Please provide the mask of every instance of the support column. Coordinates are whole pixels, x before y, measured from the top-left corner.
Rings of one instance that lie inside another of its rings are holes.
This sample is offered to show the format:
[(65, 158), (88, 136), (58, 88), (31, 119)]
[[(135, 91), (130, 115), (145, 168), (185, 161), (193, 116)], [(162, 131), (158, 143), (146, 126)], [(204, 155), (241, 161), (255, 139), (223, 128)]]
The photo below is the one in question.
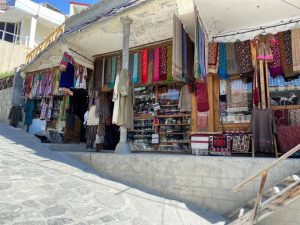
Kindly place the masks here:
[[(123, 44), (122, 63), (122, 69), (129, 69), (129, 44), (130, 30), (130, 26), (132, 22), (132, 18), (131, 20), (128, 16), (124, 17), (121, 17), (121, 21), (123, 25)], [(127, 129), (125, 126), (121, 126), (120, 129), (120, 140), (117, 146), (116, 145), (115, 153), (124, 154), (132, 153), (131, 152), (130, 147), (128, 143), (127, 142)]]
[(37, 18), (34, 16), (32, 16), (31, 19), (30, 31), (29, 40), (29, 48), (34, 48), (35, 42), (36, 30), (37, 22)]

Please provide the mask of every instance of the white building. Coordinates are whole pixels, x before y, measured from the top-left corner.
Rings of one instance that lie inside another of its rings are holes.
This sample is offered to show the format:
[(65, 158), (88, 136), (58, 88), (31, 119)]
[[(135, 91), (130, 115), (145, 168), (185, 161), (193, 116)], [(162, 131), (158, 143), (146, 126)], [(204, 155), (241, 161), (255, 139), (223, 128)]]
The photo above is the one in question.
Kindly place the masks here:
[(86, 9), (91, 5), (89, 4), (77, 2), (71, 1), (73, 2), (69, 2), (70, 6), (69, 11), (69, 16), (71, 16), (79, 13)]

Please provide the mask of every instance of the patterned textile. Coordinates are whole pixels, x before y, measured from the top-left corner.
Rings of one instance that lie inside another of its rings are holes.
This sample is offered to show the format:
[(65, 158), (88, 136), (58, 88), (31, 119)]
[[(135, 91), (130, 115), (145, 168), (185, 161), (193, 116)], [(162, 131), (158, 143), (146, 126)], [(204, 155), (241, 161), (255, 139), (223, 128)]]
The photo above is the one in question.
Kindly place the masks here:
[[(154, 51), (151, 49), (149, 49), (148, 52), (148, 72), (147, 83), (152, 83), (153, 79), (153, 65)], [(171, 56), (172, 58), (172, 55)]]
[(139, 83), (142, 83), (142, 54), (140, 50), (138, 54), (139, 55), (138, 64), (138, 69)]
[(165, 81), (167, 77), (167, 48), (164, 46), (160, 48), (159, 67), (159, 80)]
[(154, 63), (153, 61), (154, 67), (153, 65), (154, 69), (154, 74), (153, 81), (158, 82), (159, 80), (160, 63), (159, 61), (160, 59), (160, 50), (159, 48), (155, 48), (154, 53)]
[(48, 97), (52, 96), (54, 84), (54, 76), (55, 76), (53, 71), (49, 71), (47, 74), (48, 77), (46, 86), (45, 95), (47, 97)]
[(300, 71), (300, 29), (295, 29), (291, 31), (291, 35), (292, 49), (292, 53), (293, 67), (293, 71), (295, 72)]
[(219, 44), (217, 43), (209, 43), (208, 46), (208, 73), (211, 73), (216, 74), (218, 69), (219, 57)]
[(204, 131), (207, 130), (208, 126), (208, 111), (206, 112), (197, 112), (197, 127), (198, 129), (203, 131), (204, 129)]
[(274, 112), (274, 116), (275, 124), (278, 126), (284, 126), (289, 125), (289, 114), (288, 110), (275, 110)]
[(291, 126), (278, 126), (277, 129), (277, 137), (280, 148), (280, 152), (285, 153), (291, 149), (299, 144), (300, 144), (300, 125), (293, 125)]
[(268, 34), (266, 35), (258, 35), (255, 39), (257, 46), (257, 59), (260, 60), (267, 60), (268, 62), (272, 62), (273, 60), (273, 55), (271, 49), (271, 45), (273, 45), (273, 41), (274, 39), (272, 34)]
[(211, 135), (213, 136), (209, 136), (209, 152), (211, 153), (215, 152), (216, 153), (230, 153), (232, 146), (231, 141), (232, 139), (230, 135)]
[(286, 32), (282, 32), (278, 33), (278, 35), (280, 54), (281, 64), (285, 77), (291, 77), (295, 75), (293, 72), (293, 63), (292, 50), (291, 35), (291, 31), (284, 31)]
[(168, 45), (167, 48), (167, 81), (173, 81), (172, 70), (172, 62), (173, 50), (171, 45)]
[(254, 70), (253, 64), (252, 61), (251, 50), (250, 41), (248, 40), (249, 41), (237, 42), (235, 44), (235, 51), (236, 57), (238, 64), (239, 69), (239, 73), (242, 78), (248, 78), (253, 76)]
[(64, 52), (62, 59), (60, 63), (60, 67), (61, 71), (65, 71), (67, 67), (70, 60), (70, 56), (71, 57), (67, 52)]
[(232, 152), (249, 152), (250, 146), (250, 138), (249, 134), (233, 134), (232, 137)]
[(148, 49), (143, 49), (141, 53), (142, 55), (142, 83), (145, 83), (143, 84), (147, 83), (148, 77), (147, 79), (148, 71)]
[(139, 82), (139, 78), (138, 71), (139, 73), (138, 68), (138, 56), (139, 58), (138, 52), (135, 52), (133, 58), (134, 56), (133, 65), (133, 82), (134, 84), (138, 84)]
[(174, 80), (181, 81), (182, 79), (182, 34), (183, 26), (177, 16), (174, 13), (173, 18), (173, 51), (172, 70), (173, 71), (172, 73), (174, 77)]
[(226, 59), (227, 73), (230, 75), (234, 75), (239, 74), (238, 65), (235, 52), (235, 47), (234, 43), (226, 43)]
[(273, 57), (273, 62), (269, 64), (270, 73), (272, 77), (278, 76), (283, 74), (282, 67), (281, 67), (279, 43), (278, 36), (276, 33), (274, 36), (274, 43), (275, 44), (271, 45), (271, 49)]
[(226, 55), (226, 47), (225, 43), (220, 43), (219, 48), (219, 63), (218, 74), (220, 79), (228, 79), (229, 77), (227, 73)]
[(230, 108), (248, 107), (248, 103), (247, 86), (242, 80), (238, 79), (239, 80), (228, 80), (227, 86), (227, 92), (226, 90), (227, 96), (227, 107)]
[(297, 109), (293, 110), (289, 110), (289, 124), (292, 125), (300, 125), (300, 109)]
[(203, 82), (199, 83), (196, 84), (197, 104), (197, 111), (200, 112), (207, 112), (209, 110), (208, 93), (207, 87), (207, 83)]

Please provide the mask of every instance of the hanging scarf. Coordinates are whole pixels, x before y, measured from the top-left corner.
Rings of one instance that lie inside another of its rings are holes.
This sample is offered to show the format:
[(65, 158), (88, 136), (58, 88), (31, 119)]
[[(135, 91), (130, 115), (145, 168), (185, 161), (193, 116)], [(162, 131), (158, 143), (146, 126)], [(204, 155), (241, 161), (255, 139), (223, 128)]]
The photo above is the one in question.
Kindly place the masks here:
[(234, 43), (226, 43), (226, 59), (227, 73), (230, 75), (235, 75), (239, 74), (238, 68), (238, 64), (236, 59)]
[(300, 29), (296, 29), (291, 31), (292, 51), (293, 70), (295, 72), (299, 72), (300, 70)]
[(117, 74), (117, 57), (115, 56), (114, 55), (111, 59), (111, 79), (108, 84), (109, 89), (110, 88), (113, 88), (115, 83), (115, 79)]
[(154, 53), (153, 49), (149, 49), (148, 52), (148, 72), (147, 83), (149, 84), (153, 82), (153, 65)]
[(196, 16), (196, 38), (195, 44), (196, 42), (195, 49), (195, 69), (194, 67), (195, 74), (195, 78), (200, 78), (204, 79), (204, 78), (206, 75), (206, 63), (205, 59), (206, 53), (205, 55), (206, 41), (205, 33), (203, 29), (204, 28), (202, 28), (197, 15)]
[(250, 41), (248, 40), (246, 41), (239, 41), (235, 43), (235, 50), (236, 58), (238, 63), (239, 71), (241, 78), (249, 78), (253, 77), (254, 69), (252, 60), (251, 51)]
[(187, 82), (188, 82), (192, 83), (194, 80), (194, 44), (188, 34), (187, 36)]
[(197, 83), (196, 85), (197, 103), (197, 111), (200, 112), (207, 112), (209, 109), (208, 94), (207, 83), (205, 82), (200, 82), (202, 83)]
[(154, 76), (153, 80), (156, 82), (160, 81), (159, 80), (160, 61), (159, 63), (160, 56), (160, 50), (159, 48), (155, 48), (154, 53)]
[(172, 53), (173, 55), (172, 45), (168, 45), (167, 48), (167, 81), (173, 81), (172, 70)]
[(129, 56), (129, 72), (132, 77), (133, 75), (133, 64), (134, 58), (132, 52)]
[(218, 74), (220, 79), (229, 79), (228, 73), (227, 72), (226, 55), (226, 47), (225, 43), (220, 43), (219, 46), (219, 65)]
[(48, 97), (52, 96), (54, 85), (54, 76), (55, 76), (53, 71), (49, 71), (47, 75), (48, 75), (46, 90), (45, 96)]
[(138, 69), (139, 83), (142, 83), (142, 54), (140, 50), (138, 54), (139, 55), (138, 62)]
[(134, 56), (133, 63), (133, 82), (134, 84), (138, 84), (139, 83), (138, 68), (138, 60), (139, 62), (138, 57), (139, 57), (138, 52), (135, 52), (133, 58)]
[(180, 21), (176, 15), (173, 15), (173, 53), (172, 70), (173, 72), (172, 73), (174, 77), (174, 80), (181, 81), (182, 79), (182, 31), (183, 27)]
[(106, 58), (105, 59), (105, 70), (104, 83), (107, 85), (109, 85), (110, 80), (111, 81), (112, 74), (111, 70), (112, 72), (112, 58), (110, 57)]
[(281, 65), (280, 51), (279, 46), (278, 34), (275, 34), (274, 37), (274, 42), (272, 46), (271, 44), (271, 49), (273, 57), (273, 62), (269, 64), (269, 68), (271, 76), (275, 77), (276, 76), (283, 75), (283, 73)]
[(187, 81), (187, 34), (185, 30), (183, 28), (182, 30), (182, 68), (183, 68), (182, 72), (182, 76), (184, 81)]
[(209, 43), (208, 46), (208, 73), (211, 73), (216, 74), (218, 71), (219, 51), (219, 47), (218, 43)]
[(279, 43), (280, 54), (281, 64), (284, 74), (286, 78), (291, 77), (295, 75), (293, 72), (293, 63), (292, 50), (291, 35), (291, 31), (284, 31), (286, 32), (282, 32), (278, 33)]
[(160, 53), (159, 57), (160, 55), (159, 66), (159, 79), (163, 81), (165, 81), (167, 77), (167, 50), (166, 46), (164, 46), (160, 48)]
[(147, 83), (148, 69), (148, 49), (143, 49), (142, 52), (142, 82), (143, 84)]
[(53, 96), (54, 96), (58, 95), (59, 91), (59, 86), (60, 74), (59, 69), (57, 69), (54, 71), (54, 75), (53, 88)]

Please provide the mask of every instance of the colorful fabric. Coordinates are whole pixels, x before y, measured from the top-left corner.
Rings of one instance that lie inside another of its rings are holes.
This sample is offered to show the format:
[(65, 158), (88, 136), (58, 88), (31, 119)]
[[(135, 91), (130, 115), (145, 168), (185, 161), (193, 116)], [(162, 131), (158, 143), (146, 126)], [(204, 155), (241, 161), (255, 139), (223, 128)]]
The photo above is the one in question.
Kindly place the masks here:
[(60, 110), (60, 120), (62, 121), (66, 121), (68, 113), (70, 106), (70, 96), (64, 95), (61, 103)]
[(275, 110), (274, 112), (274, 116), (275, 124), (278, 126), (285, 126), (289, 125), (289, 115), (288, 110)]
[(239, 74), (238, 65), (235, 52), (235, 44), (233, 43), (226, 43), (226, 58), (227, 74), (230, 75), (234, 75)]
[(141, 53), (142, 53), (142, 83), (145, 83), (143, 84), (147, 83), (148, 79), (147, 75), (148, 77), (148, 49), (143, 49)]
[(139, 58), (138, 52), (135, 52), (133, 58), (134, 56), (133, 63), (133, 82), (134, 84), (138, 84), (139, 83), (138, 64), (138, 60), (139, 62), (138, 58)]
[(60, 73), (59, 69), (57, 69), (54, 71), (54, 75), (53, 88), (53, 96), (54, 96), (58, 95), (59, 91), (59, 85), (60, 77)]
[(208, 95), (207, 84), (206, 82), (201, 82), (196, 84), (197, 103), (197, 111), (200, 112), (207, 112), (209, 109)]
[(142, 83), (142, 54), (140, 50), (138, 54), (139, 55), (138, 64), (138, 69), (139, 83)]
[(292, 125), (300, 125), (300, 109), (296, 109), (292, 110), (289, 110), (289, 124)]
[(291, 126), (281, 126), (277, 127), (277, 137), (279, 145), (280, 149), (279, 147), (280, 152), (285, 153), (292, 149), (294, 147), (300, 144), (300, 138), (299, 140), (300, 134), (300, 125), (295, 125)]
[(271, 45), (273, 45), (273, 43), (274, 39), (272, 34), (269, 34), (265, 35), (260, 35), (255, 38), (256, 43), (257, 47), (257, 59), (260, 60), (265, 60), (268, 62), (272, 62), (273, 60), (273, 55), (271, 49)]
[(148, 52), (148, 72), (147, 83), (149, 84), (153, 82), (153, 67), (154, 53), (153, 49), (149, 49)]
[(54, 87), (54, 81), (55, 75), (53, 71), (49, 71), (47, 74), (48, 77), (46, 87), (45, 96), (48, 97), (52, 96)]
[(159, 63), (160, 57), (160, 50), (159, 48), (155, 48), (154, 51), (154, 63), (153, 61), (154, 67), (154, 75), (153, 80), (156, 82), (158, 82), (160, 78), (159, 76), (160, 68), (160, 61)]
[(295, 29), (291, 31), (291, 36), (292, 48), (292, 52), (293, 70), (295, 72), (299, 72), (300, 70), (300, 29)]
[(160, 48), (160, 56), (159, 69), (160, 67), (159, 74), (159, 78), (161, 81), (165, 81), (167, 78), (167, 48), (168, 47), (164, 46)]
[(233, 134), (232, 137), (232, 152), (249, 152), (250, 146), (250, 142), (251, 138), (250, 138), (249, 134)]
[(68, 65), (69, 59), (70, 59), (70, 55), (66, 52), (64, 52), (62, 59), (60, 63), (60, 67), (61, 71), (65, 71)]
[(69, 62), (65, 71), (61, 72), (60, 79), (59, 87), (62, 88), (73, 88), (74, 86), (74, 66), (70, 63)]
[(172, 64), (173, 50), (171, 45), (168, 45), (167, 48), (167, 81), (173, 81), (172, 70)]
[(111, 79), (108, 84), (109, 89), (110, 88), (113, 88), (114, 86), (115, 80), (117, 73), (117, 57), (115, 56), (114, 55), (111, 59)]
[(226, 54), (226, 47), (225, 43), (220, 43), (219, 46), (219, 65), (218, 74), (220, 79), (229, 79), (229, 77), (227, 71)]
[(280, 53), (279, 44), (278, 36), (276, 33), (274, 36), (274, 42), (272, 46), (271, 44), (271, 49), (273, 57), (273, 63), (272, 61), (269, 65), (269, 68), (271, 76), (275, 77), (276, 76), (283, 75), (283, 73), (281, 65)]
[(227, 152), (225, 153), (230, 153), (231, 149), (231, 140), (232, 140), (230, 135), (211, 135), (213, 136), (209, 136), (209, 152), (222, 153)]
[(227, 94), (227, 107), (229, 108), (233, 108), (248, 107), (248, 88), (246, 83), (239, 79), (235, 80), (228, 80), (228, 82), (226, 86), (227, 90), (226, 92)]
[(235, 42), (235, 51), (236, 57), (238, 64), (239, 73), (242, 79), (243, 78), (249, 78), (253, 77), (254, 69), (252, 61), (251, 51), (250, 40), (246, 41), (240, 42), (242, 41)]
[(188, 70), (187, 66), (188, 68), (187, 53), (187, 33), (183, 28), (182, 33), (182, 76), (184, 81), (187, 81), (187, 75), (188, 71), (186, 70)]
[(176, 15), (173, 15), (173, 51), (172, 70), (173, 71), (172, 73), (174, 77), (174, 80), (181, 81), (182, 79), (182, 34), (183, 26), (180, 21)]
[(218, 72), (219, 56), (219, 44), (217, 43), (209, 43), (208, 46), (208, 73), (211, 73), (216, 74)]
[(195, 69), (194, 67), (195, 74), (195, 78), (201, 78), (203, 79), (206, 75), (206, 63), (205, 59), (206, 55), (205, 51), (206, 45), (206, 38), (205, 33), (200, 23), (197, 14), (196, 17), (196, 32), (195, 51)]
[(292, 50), (291, 35), (291, 31), (284, 31), (286, 32), (282, 32), (278, 33), (279, 44), (280, 54), (281, 64), (283, 71), (285, 77), (291, 77), (295, 75), (293, 72), (293, 63)]

